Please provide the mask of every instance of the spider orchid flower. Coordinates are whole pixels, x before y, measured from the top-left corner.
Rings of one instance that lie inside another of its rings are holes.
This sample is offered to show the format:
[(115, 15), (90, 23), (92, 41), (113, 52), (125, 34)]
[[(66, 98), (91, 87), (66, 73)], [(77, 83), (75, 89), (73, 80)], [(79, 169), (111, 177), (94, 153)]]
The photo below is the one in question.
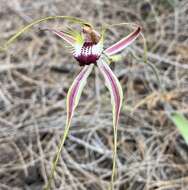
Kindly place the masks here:
[(55, 34), (64, 40), (71, 47), (72, 53), (74, 57), (78, 62), (81, 67), (82, 67), (80, 72), (75, 79), (69, 89), (67, 97), (67, 125), (69, 125), (71, 121), (74, 111), (78, 104), (79, 100), (87, 79), (91, 72), (92, 72), (93, 66), (97, 66), (104, 77), (106, 83), (105, 83), (110, 92), (111, 96), (111, 101), (113, 108), (113, 123), (115, 127), (117, 127), (122, 100), (123, 95), (122, 90), (120, 83), (117, 78), (113, 72), (110, 68), (108, 62), (108, 58), (113, 55), (120, 52), (134, 41), (139, 35), (141, 31), (141, 27), (138, 27), (130, 34), (114, 44), (104, 50), (103, 48), (104, 38), (104, 30), (100, 34), (96, 31), (89, 25), (85, 24), (81, 32), (77, 31), (68, 31), (70, 32), (59, 31), (52, 29), (47, 29)]
[[(61, 151), (63, 147), (65, 141), (70, 127), (74, 112), (78, 104), (81, 94), (86, 83), (88, 77), (91, 73), (94, 66), (98, 67), (101, 73), (104, 77), (106, 86), (109, 90), (111, 97), (113, 120), (114, 143), (113, 152), (113, 162), (111, 180), (110, 190), (114, 189), (114, 179), (116, 164), (117, 135), (117, 129), (120, 112), (122, 103), (123, 95), (122, 89), (119, 81), (111, 69), (109, 65), (111, 57), (112, 56), (120, 52), (134, 41), (141, 33), (141, 29), (139, 26), (130, 34), (106, 49), (103, 48), (105, 30), (108, 28), (104, 28), (101, 33), (96, 32), (91, 25), (83, 20), (78, 18), (67, 16), (50, 16), (32, 22), (20, 30), (14, 35), (5, 43), (3, 47), (0, 47), (0, 51), (5, 51), (11, 43), (15, 40), (23, 33), (34, 25), (48, 20), (57, 19), (65, 19), (71, 21), (71, 22), (80, 24), (82, 27), (82, 31), (77, 31), (70, 29), (67, 31), (60, 31), (53, 29), (45, 29), (55, 34), (64, 40), (71, 49), (72, 54), (77, 61), (81, 67), (81, 70), (77, 76), (74, 80), (71, 86), (68, 91), (67, 98), (67, 116), (65, 130), (54, 161), (53, 166), (49, 180), (45, 190), (49, 190), (50, 188), (52, 179), (53, 179), (57, 164), (59, 159), (61, 155)], [(123, 23), (119, 24), (114, 25), (122, 25)]]
[[(86, 83), (88, 77), (92, 71), (93, 67), (97, 66), (101, 73), (104, 77), (106, 85), (110, 92), (111, 98), (113, 118), (114, 143), (113, 156), (113, 164), (111, 180), (113, 184), (115, 170), (116, 149), (117, 145), (117, 129), (120, 112), (121, 107), (122, 103), (123, 95), (122, 89), (119, 81), (109, 66), (109, 58), (113, 55), (120, 52), (134, 41), (139, 35), (141, 31), (141, 27), (137, 27), (133, 32), (116, 43), (112, 45), (106, 49), (103, 48), (104, 36), (104, 29), (100, 34), (96, 31), (89, 25), (85, 24), (82, 29), (82, 31), (71, 31), (67, 32), (63, 31), (59, 31), (52, 29), (47, 29), (55, 34), (64, 40), (71, 47), (72, 53), (74, 57), (78, 62), (81, 67), (81, 71), (74, 80), (71, 86), (68, 91), (67, 100), (67, 117), (65, 130), (63, 138), (59, 150), (59, 156), (69, 129), (74, 112), (78, 104), (81, 94)], [(59, 157), (56, 157), (55, 164), (56, 165)], [(112, 183), (111, 188), (113, 190), (113, 185)], [(55, 168), (52, 169), (55, 170)]]

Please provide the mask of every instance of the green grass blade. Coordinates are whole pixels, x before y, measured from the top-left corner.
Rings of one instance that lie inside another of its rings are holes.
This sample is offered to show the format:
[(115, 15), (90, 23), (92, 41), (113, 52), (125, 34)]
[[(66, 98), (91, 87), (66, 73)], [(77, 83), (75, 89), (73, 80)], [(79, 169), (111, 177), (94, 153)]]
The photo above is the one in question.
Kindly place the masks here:
[(188, 145), (188, 121), (182, 114), (175, 112), (171, 114), (170, 113), (169, 117), (173, 122), (176, 126), (181, 134), (185, 140)]

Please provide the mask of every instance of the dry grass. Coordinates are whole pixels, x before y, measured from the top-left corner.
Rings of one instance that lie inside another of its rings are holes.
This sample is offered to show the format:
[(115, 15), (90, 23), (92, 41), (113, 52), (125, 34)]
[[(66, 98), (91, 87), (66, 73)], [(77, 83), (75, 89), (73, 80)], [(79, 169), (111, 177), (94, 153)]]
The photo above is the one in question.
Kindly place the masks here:
[[(175, 108), (186, 115), (188, 115), (188, 2), (184, 0), (180, 1), (176, 0), (141, 1), (135, 0), (106, 0), (102, 1), (52, 0), (38, 1), (14, 0), (8, 1), (0, 0), (0, 39), (1, 44), (20, 27), (35, 19), (51, 15), (68, 15), (82, 17), (98, 25), (102, 23), (137, 22), (143, 26), (145, 35), (148, 41), (148, 61), (157, 67), (161, 81), (163, 92), (159, 87), (155, 76), (150, 67), (143, 63), (143, 50), (141, 38), (123, 53), (125, 59), (114, 66), (115, 73), (121, 81), (124, 91), (124, 100), (118, 132), (118, 176), (116, 182), (117, 190), (188, 190), (188, 147), (172, 123), (168, 120), (163, 107), (164, 99)], [(40, 33), (36, 27), (31, 30), (10, 47), (9, 51), (0, 54), (0, 190), (40, 190), (47, 180), (60, 137), (64, 130), (66, 113), (65, 106), (65, 99), (67, 90), (76, 74), (80, 68), (65, 50), (60, 40), (50, 33)], [(66, 190), (106, 190), (110, 180), (112, 160), (111, 155), (113, 139), (110, 99), (108, 93), (105, 88), (101, 77), (96, 70), (89, 80), (74, 118), (72, 127), (59, 163), (53, 189)], [(116, 30), (112, 30), (107, 38), (108, 45), (123, 35), (128, 34), (129, 30), (120, 28)], [(42, 24), (41, 26), (51, 26), (60, 28), (64, 26), (63, 21), (54, 21), (49, 23)], [(177, 2), (175, 6), (169, 2)]]

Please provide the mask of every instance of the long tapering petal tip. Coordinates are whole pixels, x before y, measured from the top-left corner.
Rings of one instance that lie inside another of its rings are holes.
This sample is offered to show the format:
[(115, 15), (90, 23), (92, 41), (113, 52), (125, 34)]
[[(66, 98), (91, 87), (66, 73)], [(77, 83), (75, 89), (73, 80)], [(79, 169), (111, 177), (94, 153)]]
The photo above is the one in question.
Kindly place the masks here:
[(70, 45), (73, 46), (75, 44), (76, 40), (73, 36), (70, 35), (63, 31), (59, 31), (54, 29), (46, 28), (40, 28), (40, 30), (44, 31), (48, 31), (52, 32), (61, 38)]
[(111, 46), (104, 51), (106, 54), (110, 56), (117, 53), (121, 51), (135, 41), (136, 39), (139, 35), (141, 31), (141, 27), (139, 26), (135, 29), (137, 30), (135, 30), (130, 34), (116, 43)]
[(117, 130), (119, 118), (121, 107), (122, 103), (123, 95), (122, 89), (119, 81), (115, 75), (112, 71), (109, 66), (103, 59), (99, 60), (97, 66), (98, 64), (99, 69), (104, 77), (106, 85), (110, 92), (111, 96), (111, 100), (113, 117), (113, 123), (114, 139), (113, 158), (113, 162), (111, 180), (111, 185), (110, 189), (113, 189), (114, 185), (114, 180), (116, 167), (116, 163), (117, 145)]

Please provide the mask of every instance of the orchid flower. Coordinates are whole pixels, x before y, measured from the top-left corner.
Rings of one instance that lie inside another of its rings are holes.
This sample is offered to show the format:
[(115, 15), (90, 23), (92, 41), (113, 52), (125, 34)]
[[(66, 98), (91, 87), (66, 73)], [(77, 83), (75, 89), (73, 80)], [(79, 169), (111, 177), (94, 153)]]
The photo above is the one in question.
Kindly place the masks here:
[[(80, 97), (88, 78), (92, 71), (94, 67), (97, 67), (104, 78), (105, 84), (109, 91), (111, 96), (111, 100), (113, 117), (114, 146), (113, 149), (113, 162), (111, 180), (110, 190), (114, 189), (114, 179), (116, 166), (117, 132), (118, 122), (122, 103), (123, 95), (121, 85), (118, 79), (113, 72), (109, 66), (111, 57), (118, 53), (119, 53), (132, 43), (134, 42), (137, 37), (141, 34), (141, 27), (137, 26), (133, 32), (119, 41), (112, 45), (106, 49), (104, 49), (104, 36), (106, 28), (102, 29), (101, 33), (99, 33), (93, 29), (92, 25), (80, 19), (72, 17), (66, 16), (52, 16), (37, 20), (31, 23), (19, 31), (8, 40), (4, 45), (4, 47), (0, 47), (1, 51), (6, 49), (10, 44), (24, 32), (34, 25), (44, 21), (53, 19), (58, 18), (66, 19), (72, 22), (80, 24), (82, 27), (82, 31), (77, 31), (70, 29), (67, 31), (60, 31), (53, 29), (46, 29), (51, 32), (52, 32), (64, 40), (70, 48), (73, 56), (77, 61), (82, 69), (74, 80), (68, 91), (66, 103), (67, 114), (65, 130), (55, 158), (48, 183), (45, 190), (49, 190), (51, 187), (51, 182), (54, 177), (55, 172), (58, 161), (61, 155), (61, 151), (69, 131), (74, 112), (79, 102)], [(122, 25), (120, 24), (114, 24), (117, 25)]]
[[(73, 57), (75, 58), (81, 67), (81, 70), (77, 76), (74, 80), (71, 86), (68, 91), (67, 98), (67, 117), (65, 131), (59, 150), (59, 156), (68, 132), (74, 112), (77, 106), (82, 92), (87, 80), (93, 69), (95, 65), (96, 66), (105, 79), (105, 83), (110, 93), (112, 106), (113, 118), (114, 144), (113, 158), (112, 179), (111, 189), (113, 189), (113, 185), (115, 169), (116, 165), (115, 166), (117, 139), (117, 129), (120, 112), (123, 96), (121, 85), (119, 81), (109, 66), (109, 62), (110, 56), (120, 52), (133, 42), (139, 35), (141, 31), (141, 27), (137, 27), (131, 34), (112, 45), (105, 50), (103, 46), (104, 40), (104, 29), (100, 34), (96, 31), (89, 25), (85, 24), (83, 27), (81, 32), (77, 31), (66, 32), (64, 31), (59, 31), (52, 29), (47, 29), (52, 32), (64, 40), (71, 48)], [(60, 156), (56, 157), (55, 167), (59, 158), (59, 157)]]

